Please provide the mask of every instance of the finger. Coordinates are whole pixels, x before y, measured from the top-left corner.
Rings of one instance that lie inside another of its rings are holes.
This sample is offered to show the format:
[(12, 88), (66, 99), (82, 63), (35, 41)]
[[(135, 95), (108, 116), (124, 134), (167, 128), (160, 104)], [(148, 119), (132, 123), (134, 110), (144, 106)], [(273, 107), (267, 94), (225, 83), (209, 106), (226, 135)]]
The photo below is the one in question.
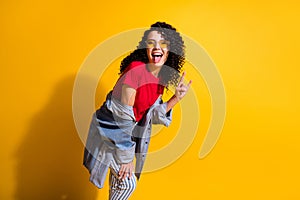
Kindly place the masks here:
[(128, 172), (125, 172), (123, 175), (122, 180), (124, 180), (127, 176)]
[(122, 164), (118, 173), (119, 177), (122, 173), (123, 171), (123, 167)]
[(125, 179), (123, 178), (125, 173), (122, 172), (119, 176), (119, 179)]
[(183, 87), (178, 88), (178, 92), (185, 92), (189, 89), (188, 88), (187, 86), (183, 86)]
[(176, 88), (178, 89), (188, 86), (183, 82), (182, 82), (178, 84)]
[(186, 92), (188, 90), (192, 82), (191, 79), (187, 85), (183, 84), (179, 85), (176, 89), (179, 91), (185, 90)]
[(185, 83), (181, 82), (179, 84), (178, 82), (177, 88), (179, 88), (183, 86), (184, 84)]
[(119, 173), (119, 179), (124, 179), (124, 177), (126, 174), (126, 170), (125, 166), (121, 165), (121, 167)]
[(189, 88), (192, 82), (192, 81), (191, 79), (187, 85), (188, 89)]
[(125, 170), (124, 172), (120, 178), (120, 179), (124, 180), (126, 178), (127, 174), (127, 172)]
[(181, 77), (180, 76), (179, 84), (178, 85), (182, 83), (183, 83), (186, 72), (184, 71)]
[(131, 178), (132, 174), (132, 170), (133, 172), (132, 167), (130, 167), (129, 172), (129, 178)]

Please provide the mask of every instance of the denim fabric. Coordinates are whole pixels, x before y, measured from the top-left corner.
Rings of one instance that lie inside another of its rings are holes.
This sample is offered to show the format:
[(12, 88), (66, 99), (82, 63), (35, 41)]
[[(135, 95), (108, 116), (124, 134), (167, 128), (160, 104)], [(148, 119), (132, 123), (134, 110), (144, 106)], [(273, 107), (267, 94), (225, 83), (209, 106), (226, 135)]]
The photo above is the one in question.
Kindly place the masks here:
[(131, 162), (136, 156), (136, 162), (135, 173), (137, 178), (139, 178), (144, 164), (148, 147), (150, 141), (152, 124), (162, 124), (166, 126), (169, 126), (171, 122), (172, 110), (166, 113), (167, 104), (163, 103), (160, 96), (150, 108), (139, 123), (136, 123), (132, 107), (123, 104), (112, 97), (110, 92), (107, 96), (105, 103), (94, 113), (89, 131), (84, 154), (84, 166), (90, 171), (90, 181), (99, 188), (102, 188), (103, 186), (108, 169), (113, 159), (119, 164)]

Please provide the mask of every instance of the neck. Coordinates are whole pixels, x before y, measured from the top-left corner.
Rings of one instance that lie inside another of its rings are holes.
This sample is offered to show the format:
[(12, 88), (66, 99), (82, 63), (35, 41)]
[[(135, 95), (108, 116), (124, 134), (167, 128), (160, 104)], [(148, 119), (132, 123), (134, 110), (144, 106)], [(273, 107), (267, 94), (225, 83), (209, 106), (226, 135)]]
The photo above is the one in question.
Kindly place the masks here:
[(153, 76), (158, 77), (158, 75), (161, 69), (161, 67), (157, 66), (156, 66), (153, 64), (150, 63), (147, 65), (149, 72), (153, 74)]

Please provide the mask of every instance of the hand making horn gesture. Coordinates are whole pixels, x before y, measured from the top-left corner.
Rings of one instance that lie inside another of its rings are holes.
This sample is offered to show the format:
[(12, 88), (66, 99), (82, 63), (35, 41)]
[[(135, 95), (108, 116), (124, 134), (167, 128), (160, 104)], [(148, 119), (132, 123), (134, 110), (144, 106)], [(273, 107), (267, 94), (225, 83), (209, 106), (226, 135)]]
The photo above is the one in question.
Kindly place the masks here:
[(186, 74), (187, 73), (183, 72), (182, 76), (181, 76), (178, 84), (176, 88), (175, 89), (175, 95), (179, 101), (180, 100), (186, 95), (186, 94), (189, 89), (191, 83), (192, 83), (191, 79), (188, 83), (189, 84), (184, 84), (184, 78)]

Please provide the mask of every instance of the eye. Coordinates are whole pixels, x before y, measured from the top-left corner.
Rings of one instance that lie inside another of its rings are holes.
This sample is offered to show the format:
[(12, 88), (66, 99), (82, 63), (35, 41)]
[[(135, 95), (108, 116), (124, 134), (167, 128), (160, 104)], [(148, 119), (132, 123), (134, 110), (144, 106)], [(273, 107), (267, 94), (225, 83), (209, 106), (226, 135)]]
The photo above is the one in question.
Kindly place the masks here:
[(161, 40), (160, 43), (160, 47), (163, 48), (167, 48), (169, 46), (170, 42), (166, 40)]
[(147, 40), (146, 43), (147, 47), (150, 48), (156, 47), (155, 46), (156, 42), (153, 40)]

